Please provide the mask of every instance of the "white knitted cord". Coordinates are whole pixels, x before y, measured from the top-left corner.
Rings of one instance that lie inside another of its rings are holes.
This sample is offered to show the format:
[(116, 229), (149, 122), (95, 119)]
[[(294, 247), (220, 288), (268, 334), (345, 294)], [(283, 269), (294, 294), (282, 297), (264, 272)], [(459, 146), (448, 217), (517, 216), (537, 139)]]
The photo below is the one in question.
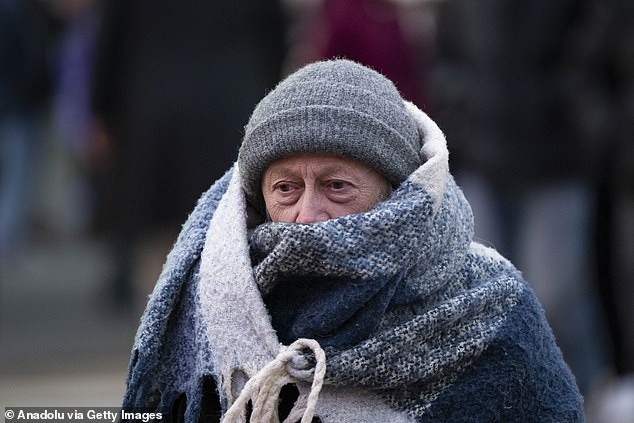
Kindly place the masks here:
[[(290, 413), (283, 423), (295, 422), (301, 417), (301, 423), (310, 423), (313, 419), (318, 398), (323, 385), (326, 366), (326, 358), (323, 350), (317, 341), (310, 339), (299, 339), (287, 347), (282, 347), (280, 352), (274, 360), (269, 363), (248, 381), (238, 397), (228, 410), (221, 423), (241, 423), (246, 422), (246, 412), (247, 405), (250, 399), (253, 407), (250, 419), (250, 423), (279, 423), (279, 418), (277, 412), (278, 401), (281, 390), (284, 385), (312, 377), (312, 383), (309, 395), (302, 394), (298, 397)], [(306, 363), (301, 351), (308, 348), (315, 354), (316, 364), (314, 369), (294, 368), (300, 362), (300, 366)]]

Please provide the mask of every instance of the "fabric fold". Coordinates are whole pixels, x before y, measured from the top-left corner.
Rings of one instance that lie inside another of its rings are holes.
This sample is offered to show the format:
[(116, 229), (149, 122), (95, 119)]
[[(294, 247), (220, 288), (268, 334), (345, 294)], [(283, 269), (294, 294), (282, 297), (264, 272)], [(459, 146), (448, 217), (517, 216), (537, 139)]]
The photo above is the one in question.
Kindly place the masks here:
[[(312, 224), (265, 223), (250, 230), (247, 207), (238, 164), (204, 194), (182, 230), (148, 304), (135, 340), (124, 407), (170, 407), (183, 395), (187, 398), (186, 421), (196, 421), (200, 412), (204, 382), (212, 382), (222, 414), (227, 411), (248, 379), (252, 378), (282, 351), (281, 343), (289, 344), (298, 338), (313, 337), (326, 351), (325, 384), (314, 412), (324, 422), (355, 422), (360, 415), (368, 423), (387, 421), (542, 421), (572, 422), (583, 421), (581, 399), (534, 294), (512, 264), (493, 251), (473, 242), (473, 218), (469, 205), (449, 172), (447, 147), (440, 129), (421, 111), (408, 102), (406, 108), (414, 119), (422, 142), (423, 165), (371, 211)], [(299, 379), (295, 383), (302, 394), (308, 387)]]

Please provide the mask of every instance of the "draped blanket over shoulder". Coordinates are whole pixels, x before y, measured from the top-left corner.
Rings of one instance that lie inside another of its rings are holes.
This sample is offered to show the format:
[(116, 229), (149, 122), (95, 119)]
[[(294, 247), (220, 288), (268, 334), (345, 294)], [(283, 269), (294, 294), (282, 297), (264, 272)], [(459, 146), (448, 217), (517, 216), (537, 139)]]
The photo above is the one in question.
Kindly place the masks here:
[[(583, 422), (582, 403), (573, 378), (562, 358), (540, 306), (519, 272), (495, 251), (472, 241), (473, 221), (470, 208), (450, 174), (444, 136), (434, 123), (412, 104), (406, 104), (423, 138), (423, 165), (373, 210), (313, 224), (265, 223), (249, 228), (249, 212), (240, 183), (240, 169), (236, 165), (204, 194), (182, 230), (149, 301), (135, 340), (124, 402), (125, 408), (162, 409), (182, 416), (185, 421), (244, 421), (245, 413), (235, 409), (248, 394), (254, 408), (251, 420), (276, 421), (281, 413), (275, 400), (262, 400), (265, 376), (295, 387), (299, 393), (289, 421), (298, 421), (307, 410), (322, 422), (433, 422), (441, 421), (514, 422)], [(299, 339), (312, 340), (289, 353), (289, 346)]]

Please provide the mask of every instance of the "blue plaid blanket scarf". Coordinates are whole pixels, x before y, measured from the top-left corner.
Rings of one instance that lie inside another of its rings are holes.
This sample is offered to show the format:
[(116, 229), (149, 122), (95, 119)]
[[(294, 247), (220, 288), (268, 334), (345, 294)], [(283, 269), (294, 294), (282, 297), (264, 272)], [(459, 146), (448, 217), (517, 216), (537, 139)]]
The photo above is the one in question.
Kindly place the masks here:
[[(240, 186), (240, 171), (235, 165), (202, 196), (173, 247), (143, 316), (133, 349), (123, 407), (173, 409), (178, 401), (185, 421), (198, 421), (205, 406), (204, 392), (209, 382), (220, 402), (220, 415), (235, 401), (247, 381), (278, 355), (281, 346), (302, 337), (316, 340), (326, 352), (326, 374), (315, 412), (321, 422), (583, 422), (582, 401), (573, 378), (560, 353), (538, 301), (518, 270), (495, 251), (472, 241), (473, 221), (470, 207), (449, 173), (447, 148), (441, 130), (422, 112), (409, 103), (408, 108), (417, 121), (422, 139), (424, 164), (372, 211), (313, 224), (266, 223), (247, 229), (249, 211)], [(300, 391), (310, 390), (310, 383), (297, 379), (296, 384)], [(306, 351), (306, 360), (313, 363), (312, 353)]]

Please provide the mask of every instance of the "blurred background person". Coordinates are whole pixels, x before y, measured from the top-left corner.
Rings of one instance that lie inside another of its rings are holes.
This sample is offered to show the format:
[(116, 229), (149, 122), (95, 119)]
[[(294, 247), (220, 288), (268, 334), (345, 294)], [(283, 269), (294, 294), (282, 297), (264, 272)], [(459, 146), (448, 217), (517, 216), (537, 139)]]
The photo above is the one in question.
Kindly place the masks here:
[[(600, 286), (610, 282), (597, 276), (598, 251), (595, 247), (595, 236), (605, 230), (596, 226), (599, 209), (607, 204), (600, 198), (598, 187), (607, 180), (602, 168), (607, 164), (612, 169), (620, 137), (614, 133), (611, 121), (619, 115), (616, 104), (611, 110), (595, 100), (605, 94), (579, 89), (589, 81), (588, 51), (605, 52), (609, 44), (600, 42), (589, 22), (597, 18), (594, 2), (570, 0), (509, 2), (493, 0), (474, 3), (454, 0), (445, 4), (439, 16), (437, 54), (433, 85), (439, 123), (446, 128), (448, 141), (453, 149), (452, 164), (458, 180), (474, 210), (477, 237), (493, 245), (517, 263), (539, 296), (566, 359), (575, 374), (581, 390), (589, 398), (600, 390), (615, 364), (611, 354), (613, 345), (600, 295)], [(595, 74), (591, 79), (597, 78), (609, 85), (612, 78)], [(631, 50), (623, 57), (631, 57)]]
[(634, 5), (627, 1), (615, 0), (608, 2), (591, 2), (586, 7), (582, 22), (575, 36), (575, 43), (581, 47), (572, 52), (570, 59), (571, 77), (567, 82), (571, 92), (575, 93), (570, 104), (569, 112), (577, 123), (575, 136), (584, 144), (603, 144), (604, 148), (593, 159), (597, 164), (597, 230), (595, 235), (600, 293), (605, 305), (613, 346), (613, 354), (616, 371), (620, 374), (634, 374), (634, 308), (631, 303), (634, 296), (634, 210), (633, 206), (634, 194)]
[(634, 296), (634, 194), (634, 4), (624, 0), (612, 0), (605, 2), (589, 2), (585, 5), (583, 17), (575, 34), (574, 43), (580, 47), (571, 51), (569, 63), (572, 76), (566, 82), (572, 95), (569, 110), (572, 119), (577, 122), (575, 135), (584, 145), (603, 144), (604, 148), (592, 159), (597, 163), (596, 188), (597, 194), (594, 238), (599, 292), (606, 316), (614, 374), (594, 397), (589, 398), (590, 407), (589, 421), (622, 422), (634, 422), (634, 308), (631, 303)]
[(48, 153), (55, 156), (57, 171), (64, 182), (61, 186), (51, 192), (47, 201), (49, 205), (47, 213), (57, 226), (56, 233), (64, 237), (79, 237), (92, 234), (96, 216), (101, 205), (96, 181), (103, 164), (99, 161), (103, 155), (99, 150), (102, 142), (91, 107), (91, 94), (93, 82), (96, 43), (101, 21), (101, 12), (100, 3), (96, 0), (55, 0), (50, 7), (51, 18), (55, 21), (56, 26), (51, 64), (52, 94), (50, 116), (50, 134), (52, 147)]
[(433, 45), (433, 8), (435, 1), (410, 2), (395, 0), (346, 0), (290, 1), (297, 8), (301, 8), (302, 12), (296, 22), (292, 46), (287, 64), (292, 70), (304, 64), (320, 59), (345, 58), (356, 61), (379, 71), (393, 81), (403, 96), (423, 108), (428, 108), (429, 104), (427, 96), (428, 74), (430, 69), (431, 49)]
[[(287, 41), (285, 15), (276, 1), (239, 1), (231, 3), (196, 1), (181, 5), (160, 1), (39, 0), (1, 1), (0, 6), (0, 106), (3, 125), (0, 184), (3, 247), (7, 227), (12, 234), (31, 241), (1, 264), (0, 273), (0, 398), (15, 405), (49, 406), (112, 406), (120, 404), (131, 342), (145, 294), (152, 288), (173, 236), (202, 191), (226, 169), (235, 155), (253, 104), (278, 81)], [(42, 121), (39, 138), (5, 144), (5, 106), (14, 92), (17, 100), (7, 108), (13, 117), (19, 111)], [(5, 219), (5, 205), (24, 225)], [(28, 150), (35, 145), (42, 150), (40, 162)], [(12, 199), (16, 195), (33, 200), (19, 204)], [(8, 243), (14, 253), (16, 242)]]
[(162, 0), (113, 0), (104, 3), (104, 17), (98, 50), (93, 104), (106, 136), (111, 171), (103, 192), (107, 200), (102, 210), (103, 224), (114, 231), (113, 249), (117, 268), (111, 287), (112, 300), (118, 305), (126, 305), (136, 296), (144, 304), (146, 295), (152, 288), (174, 235), (201, 192), (224, 171), (233, 160), (242, 136), (241, 131), (250, 114), (250, 108), (279, 78), (286, 45), (285, 21), (281, 7), (276, 1), (246, 0), (227, 2), (196, 0), (183, 4)]
[(41, 149), (41, 134), (49, 90), (47, 36), (43, 10), (32, 2), (17, 0), (0, 0), (0, 267), (8, 255), (20, 248), (28, 238), (27, 233), (33, 217), (31, 212), (34, 199), (35, 183), (37, 176), (39, 153)]

